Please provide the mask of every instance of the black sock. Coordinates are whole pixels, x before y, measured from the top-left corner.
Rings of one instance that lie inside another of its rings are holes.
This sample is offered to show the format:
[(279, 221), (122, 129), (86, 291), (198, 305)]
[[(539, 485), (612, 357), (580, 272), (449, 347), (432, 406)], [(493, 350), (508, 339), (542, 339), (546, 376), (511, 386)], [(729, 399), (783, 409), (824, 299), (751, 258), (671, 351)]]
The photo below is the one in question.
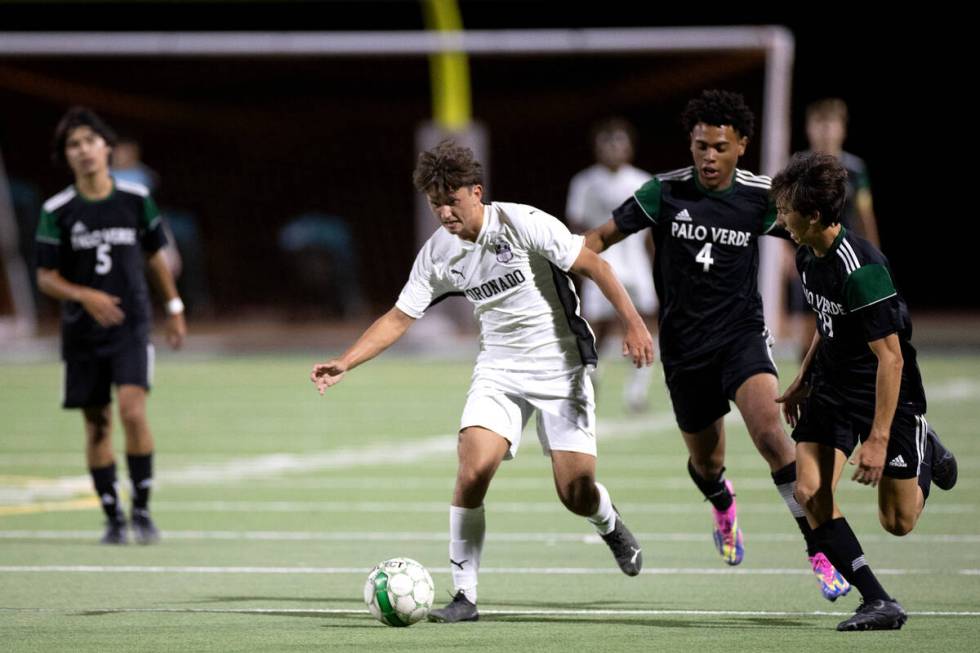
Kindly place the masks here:
[(691, 477), (695, 484), (705, 497), (717, 510), (722, 511), (727, 510), (731, 505), (733, 501), (733, 495), (729, 492), (724, 479), (724, 473), (725, 469), (723, 468), (716, 479), (710, 481), (702, 478), (695, 470), (689, 458), (688, 465), (688, 470)]
[(794, 494), (796, 478), (796, 466), (795, 461), (771, 474), (774, 483), (794, 518), (804, 538), (808, 556), (812, 557), (819, 552), (819, 548), (813, 535), (813, 531), (809, 525), (802, 508), (798, 503)]
[(918, 476), (917, 481), (923, 495), (924, 501), (928, 499), (931, 487), (932, 471), (931, 464), (933, 448), (931, 438), (926, 438), (926, 447), (918, 468)]
[(90, 472), (94, 485), (96, 493), (100, 500), (103, 511), (110, 520), (118, 520), (120, 513), (116, 488), (116, 465), (113, 463), (108, 466), (100, 468), (90, 468)]
[(127, 455), (128, 468), (133, 490), (132, 502), (134, 510), (147, 510), (153, 475), (152, 470), (153, 452), (145, 455)]
[(814, 537), (817, 541), (821, 551), (825, 554), (838, 571), (853, 585), (857, 587), (865, 601), (881, 600), (893, 600), (882, 587), (866, 562), (859, 542), (846, 520), (842, 517), (828, 521), (813, 530)]

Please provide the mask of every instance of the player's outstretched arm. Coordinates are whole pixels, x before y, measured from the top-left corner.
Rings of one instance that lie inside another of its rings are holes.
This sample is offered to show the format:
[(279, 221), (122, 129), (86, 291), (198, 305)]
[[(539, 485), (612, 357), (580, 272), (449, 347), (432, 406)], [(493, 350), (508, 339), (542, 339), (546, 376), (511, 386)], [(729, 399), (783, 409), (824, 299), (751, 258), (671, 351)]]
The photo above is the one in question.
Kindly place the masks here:
[(379, 318), (359, 337), (357, 341), (338, 358), (317, 364), (313, 368), (310, 378), (322, 396), (326, 389), (340, 382), (348, 371), (380, 354), (400, 338), (416, 319), (406, 314), (396, 307), (394, 307)]
[(621, 241), (626, 237), (617, 227), (613, 219), (610, 219), (605, 223), (585, 233), (585, 246), (592, 251), (596, 253), (600, 253), (611, 246)]
[(643, 320), (636, 310), (627, 292), (615, 275), (610, 265), (587, 246), (584, 245), (575, 262), (571, 267), (571, 271), (592, 279), (615, 308), (626, 329), (623, 346), (623, 355), (631, 357), (635, 366), (640, 367), (653, 364), (653, 344), (652, 337)]
[[(167, 307), (167, 315), (166, 332), (168, 342), (173, 349), (180, 349), (186, 335), (186, 325), (184, 315), (183, 304), (180, 300), (172, 273), (163, 248), (161, 248), (147, 258), (147, 266), (150, 280), (163, 299)], [(175, 310), (170, 310), (171, 305), (176, 306)]]
[(125, 318), (125, 314), (118, 306), (121, 302), (120, 298), (91, 287), (73, 283), (64, 278), (57, 269), (37, 268), (37, 280), (39, 289), (45, 294), (59, 301), (73, 301), (79, 303), (100, 326), (107, 327), (121, 324)]

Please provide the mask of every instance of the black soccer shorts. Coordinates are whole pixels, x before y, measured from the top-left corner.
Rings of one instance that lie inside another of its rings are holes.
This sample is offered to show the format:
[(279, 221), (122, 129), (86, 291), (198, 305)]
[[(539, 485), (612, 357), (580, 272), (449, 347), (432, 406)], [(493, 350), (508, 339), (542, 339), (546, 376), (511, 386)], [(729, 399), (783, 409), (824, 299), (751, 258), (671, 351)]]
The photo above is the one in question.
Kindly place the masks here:
[(730, 403), (739, 387), (749, 378), (759, 373), (778, 374), (771, 352), (772, 338), (767, 328), (760, 332), (756, 331), (743, 333), (721, 347), (692, 361), (676, 366), (665, 365), (665, 376), (676, 420), (681, 430), (688, 433), (694, 433), (705, 428), (730, 411)]
[(111, 401), (111, 385), (135, 385), (150, 390), (154, 364), (154, 352), (153, 345), (145, 341), (137, 341), (121, 347), (109, 355), (98, 357), (70, 359), (65, 361), (64, 395), (63, 408), (78, 408), (108, 405)]
[[(871, 413), (853, 413), (844, 402), (832, 399), (818, 392), (811, 395), (802, 406), (800, 420), (791, 435), (796, 442), (812, 442), (836, 448), (849, 457), (859, 442), (864, 442), (869, 435), (873, 418), (873, 407)], [(893, 419), (887, 448), (884, 475), (896, 479), (914, 478), (918, 476), (918, 469), (925, 453), (928, 425), (923, 415), (917, 414), (910, 409), (899, 407)]]

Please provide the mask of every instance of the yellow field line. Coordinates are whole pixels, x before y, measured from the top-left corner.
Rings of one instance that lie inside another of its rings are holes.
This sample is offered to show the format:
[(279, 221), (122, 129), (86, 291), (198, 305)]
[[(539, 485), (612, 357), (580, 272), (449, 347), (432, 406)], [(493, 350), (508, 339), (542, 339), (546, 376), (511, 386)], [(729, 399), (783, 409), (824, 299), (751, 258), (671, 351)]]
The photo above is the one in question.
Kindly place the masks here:
[(85, 510), (100, 506), (99, 500), (95, 497), (53, 502), (43, 502), (19, 505), (5, 506), (0, 506), (0, 516), (4, 516), (48, 512), (57, 512), (79, 510)]

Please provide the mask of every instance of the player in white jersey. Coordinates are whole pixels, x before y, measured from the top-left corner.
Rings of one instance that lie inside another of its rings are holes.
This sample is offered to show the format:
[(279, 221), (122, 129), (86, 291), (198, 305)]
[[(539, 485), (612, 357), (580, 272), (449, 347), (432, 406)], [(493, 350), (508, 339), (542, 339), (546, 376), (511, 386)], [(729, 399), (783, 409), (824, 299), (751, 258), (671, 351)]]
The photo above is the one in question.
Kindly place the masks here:
[(368, 328), (339, 358), (315, 365), (311, 377), (320, 392), (341, 381), (346, 372), (378, 355), (401, 337), (429, 306), (450, 294), (463, 295), (472, 303), (481, 327), (481, 346), (459, 429), (457, 478), (450, 511), (450, 558), (455, 594), (449, 605), (430, 614), (432, 621), (476, 621), (477, 576), (485, 531), (483, 500), (499, 464), (515, 455), (524, 425), (536, 413), (537, 434), (545, 454), (551, 456), (558, 497), (570, 511), (587, 518), (608, 544), (624, 574), (637, 575), (643, 563), (639, 545), (619, 517), (605, 488), (595, 481), (596, 446), (593, 390), (586, 371), (598, 360), (591, 329), (577, 311), (579, 302), (567, 273), (571, 270), (594, 280), (616, 308), (627, 328), (622, 351), (638, 366), (653, 364), (653, 339), (609, 265), (584, 246), (584, 237), (571, 234), (559, 220), (531, 206), (507, 203), (483, 204), (482, 168), (470, 150), (446, 140), (432, 150), (421, 154), (413, 176), (416, 188), (425, 193), (442, 227), (424, 244), (395, 306)]
[[(634, 152), (634, 127), (621, 118), (611, 118), (598, 123), (593, 130), (594, 151), (597, 163), (575, 175), (570, 182), (566, 208), (566, 217), (574, 231), (584, 233), (605, 223), (609, 215), (653, 176), (631, 165)], [(657, 296), (654, 288), (651, 261), (652, 240), (648, 234), (645, 238), (625, 239), (622, 248), (609, 248), (599, 255), (612, 266), (614, 272), (626, 289), (638, 311), (649, 324), (657, 308)], [(583, 312), (594, 328), (598, 349), (601, 353), (608, 335), (616, 328), (614, 308), (591, 280), (585, 279), (581, 287)], [(647, 408), (652, 367), (639, 367), (634, 369), (624, 389), (626, 407), (633, 412), (641, 412)], [(592, 372), (592, 381), (598, 386), (597, 372)]]

